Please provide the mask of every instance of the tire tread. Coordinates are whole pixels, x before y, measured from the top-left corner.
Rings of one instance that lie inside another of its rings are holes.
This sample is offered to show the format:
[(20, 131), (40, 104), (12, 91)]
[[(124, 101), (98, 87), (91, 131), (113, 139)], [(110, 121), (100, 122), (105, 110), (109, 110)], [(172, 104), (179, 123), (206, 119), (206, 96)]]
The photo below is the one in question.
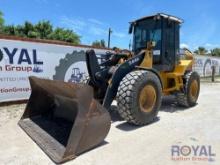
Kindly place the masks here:
[[(118, 103), (118, 111), (121, 117), (127, 121), (129, 123), (136, 125), (144, 125), (152, 122), (155, 118), (150, 118), (152, 119), (142, 122), (144, 121), (141, 121), (136, 117), (131, 109), (132, 101), (132, 96), (135, 92), (139, 92), (135, 90), (135, 84), (137, 79), (141, 81), (143, 78), (147, 77), (150, 72), (148, 71), (141, 70), (137, 70), (129, 73), (124, 77), (119, 86), (118, 91), (116, 98), (116, 99)], [(158, 83), (160, 83), (159, 81), (158, 79)]]

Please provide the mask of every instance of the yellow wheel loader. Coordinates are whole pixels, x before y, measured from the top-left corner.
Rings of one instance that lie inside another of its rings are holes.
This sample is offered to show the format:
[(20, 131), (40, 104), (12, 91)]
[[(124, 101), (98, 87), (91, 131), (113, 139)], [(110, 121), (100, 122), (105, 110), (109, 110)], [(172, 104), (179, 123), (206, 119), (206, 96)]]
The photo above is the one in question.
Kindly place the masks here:
[(57, 163), (61, 163), (74, 158), (78, 155), (102, 143), (110, 128), (111, 121), (109, 111), (113, 100), (117, 100), (118, 110), (118, 114), (129, 123), (136, 125), (144, 125), (153, 121), (157, 115), (161, 105), (162, 95), (175, 95), (180, 106), (190, 107), (196, 105), (199, 94), (200, 86), (200, 78), (198, 74), (192, 70), (193, 60), (193, 56), (191, 52), (187, 50), (181, 56), (179, 45), (179, 31), (182, 20), (176, 17), (160, 13), (155, 15), (142, 18), (134, 21), (130, 23), (129, 33), (133, 34), (133, 53), (121, 52), (110, 53), (106, 54), (107, 59), (100, 63), (94, 51), (95, 50), (88, 50), (85, 55), (89, 76), (83, 83), (77, 84), (41, 79), (34, 77), (30, 77), (30, 82), (32, 90), (31, 96), (19, 124), (34, 141), (48, 154), (51, 159)]

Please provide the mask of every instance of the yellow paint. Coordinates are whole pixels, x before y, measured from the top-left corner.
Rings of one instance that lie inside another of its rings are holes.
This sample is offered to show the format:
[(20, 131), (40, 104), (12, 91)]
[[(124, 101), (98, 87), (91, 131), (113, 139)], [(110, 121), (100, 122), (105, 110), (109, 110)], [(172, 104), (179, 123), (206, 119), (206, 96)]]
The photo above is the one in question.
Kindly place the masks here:
[[(163, 93), (165, 95), (169, 95), (173, 92), (176, 91), (180, 91), (183, 87), (183, 76), (187, 70), (192, 70), (192, 66), (194, 61), (192, 53), (190, 51), (186, 51), (185, 53), (186, 55), (184, 59), (179, 61), (179, 63), (177, 64), (172, 72), (166, 72), (162, 71), (158, 74), (160, 74), (161, 81), (162, 79)], [(152, 68), (153, 66), (153, 48), (155, 45), (155, 43), (153, 42), (148, 42), (147, 45), (144, 58), (140, 66), (137, 66), (137, 68), (141, 69), (148, 68)]]
[(155, 42), (148, 42), (147, 44), (147, 48), (146, 49), (144, 58), (141, 64), (140, 63), (140, 67), (152, 68), (153, 62), (153, 47), (155, 46)]
[(188, 67), (192, 65), (192, 60), (180, 60), (179, 64), (175, 66), (174, 72), (173, 73), (177, 75), (177, 74), (180, 75), (184, 75), (185, 72)]
[(180, 60), (179, 64), (175, 66), (175, 68), (173, 72), (160, 72), (160, 74), (163, 84), (163, 88), (164, 86), (163, 92), (165, 95), (169, 95), (171, 93), (169, 92), (178, 91), (183, 87), (183, 80), (182, 78), (186, 71), (189, 66), (192, 66), (192, 60)]
[(141, 64), (140, 63), (140, 67), (143, 67), (152, 68), (152, 62), (153, 64), (152, 60), (153, 62), (152, 55), (152, 51), (148, 50), (146, 50), (144, 58)]
[(194, 102), (197, 100), (198, 96), (198, 90), (199, 92), (198, 88), (199, 89), (198, 81), (197, 80), (193, 80), (193, 81), (190, 86), (190, 92), (189, 93), (191, 97)]
[(148, 113), (152, 111), (155, 105), (157, 97), (156, 99), (157, 94), (156, 96), (156, 91), (154, 87), (151, 85), (146, 85), (141, 91), (140, 93), (139, 102), (140, 107), (141, 111)]
[(118, 63), (121, 64), (122, 64), (126, 61), (125, 60), (121, 58)]

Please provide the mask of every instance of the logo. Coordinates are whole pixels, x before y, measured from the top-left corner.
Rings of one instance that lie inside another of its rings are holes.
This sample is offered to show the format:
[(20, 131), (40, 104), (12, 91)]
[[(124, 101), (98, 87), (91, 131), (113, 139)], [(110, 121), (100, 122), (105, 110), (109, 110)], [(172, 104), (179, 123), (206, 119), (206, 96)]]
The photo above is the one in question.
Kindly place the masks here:
[(79, 68), (77, 67), (78, 68), (73, 67), (72, 70), (71, 76), (68, 76), (69, 78), (68, 82), (79, 83), (83, 77), (83, 76), (85, 73), (86, 72), (81, 72)]
[(1, 62), (3, 58), (3, 54), (0, 48), (0, 62)]
[(37, 50), (36, 49), (30, 50), (28, 50), (24, 48), (20, 49), (16, 48), (10, 49), (6, 47), (3, 47), (3, 50), (0, 50), (0, 62), (3, 58), (3, 52), (4, 50), (5, 60), (5, 65), (4, 70), (2, 67), (2, 71), (10, 71), (25, 72), (34, 72), (38, 73), (44, 71), (39, 67), (43, 65), (43, 60), (42, 62), (39, 58), (38, 60)]
[(205, 61), (203, 69), (203, 74), (204, 78), (206, 76), (211, 76), (212, 72), (212, 62), (210, 58), (209, 58)]
[(171, 145), (171, 160), (176, 161), (193, 161), (208, 162), (215, 161), (214, 157), (216, 156), (211, 145), (185, 145), (181, 146), (177, 145), (173, 145), (172, 147)]
[(87, 72), (87, 68), (85, 60), (85, 52), (83, 51), (78, 52), (74, 50), (72, 54), (66, 54), (65, 58), (60, 60), (59, 67), (58, 65), (55, 69), (56, 72), (54, 76), (53, 77), (54, 80), (61, 80), (67, 82), (79, 83), (81, 81), (83, 77)]
[(128, 62), (130, 66), (131, 65), (132, 65), (140, 60), (138, 57), (133, 59), (132, 59)]

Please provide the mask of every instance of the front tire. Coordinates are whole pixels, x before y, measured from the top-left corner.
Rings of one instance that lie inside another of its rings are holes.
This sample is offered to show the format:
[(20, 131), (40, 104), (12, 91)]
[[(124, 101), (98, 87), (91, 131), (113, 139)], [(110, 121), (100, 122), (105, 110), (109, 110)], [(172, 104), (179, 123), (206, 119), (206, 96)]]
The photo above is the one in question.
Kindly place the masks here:
[(116, 98), (118, 105), (118, 111), (121, 117), (127, 121), (129, 123), (131, 123), (137, 125), (143, 125), (147, 124), (151, 122), (155, 119), (157, 115), (161, 105), (162, 89), (160, 81), (158, 77), (153, 73), (149, 71), (139, 70), (131, 72), (124, 77), (119, 86), (118, 91)]

